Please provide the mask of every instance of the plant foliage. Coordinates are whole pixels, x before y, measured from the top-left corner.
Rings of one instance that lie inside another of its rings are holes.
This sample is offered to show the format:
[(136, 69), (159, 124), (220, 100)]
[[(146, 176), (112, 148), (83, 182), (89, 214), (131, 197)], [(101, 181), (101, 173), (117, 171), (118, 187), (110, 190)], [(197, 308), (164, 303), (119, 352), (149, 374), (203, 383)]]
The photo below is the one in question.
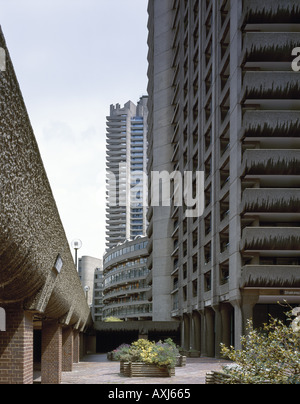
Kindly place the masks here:
[[(247, 335), (241, 338), (243, 350), (236, 350), (232, 347), (228, 348), (223, 343), (221, 346), (223, 356), (235, 362), (235, 365), (224, 367), (225, 373), (231, 376), (228, 383), (233, 384), (300, 384), (300, 334), (295, 321), (289, 326), (277, 319), (270, 317), (270, 322), (264, 325), (260, 331), (253, 328), (253, 322), (249, 319), (248, 324)], [(291, 321), (293, 313), (287, 314)]]
[(176, 364), (176, 357), (180, 354), (174, 342), (170, 339), (165, 340), (164, 342), (160, 341), (157, 343), (142, 339), (140, 339), (129, 346), (121, 347), (118, 354), (118, 358), (122, 361), (129, 362), (139, 362), (147, 364), (154, 364), (160, 367), (174, 368)]

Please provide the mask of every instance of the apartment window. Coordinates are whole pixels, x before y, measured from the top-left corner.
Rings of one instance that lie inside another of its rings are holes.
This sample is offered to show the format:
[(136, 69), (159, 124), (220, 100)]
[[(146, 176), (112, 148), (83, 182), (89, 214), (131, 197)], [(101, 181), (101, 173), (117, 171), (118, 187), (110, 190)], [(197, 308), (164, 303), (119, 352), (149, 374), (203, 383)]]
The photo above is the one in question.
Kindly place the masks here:
[(186, 279), (187, 277), (187, 263), (183, 264), (183, 279)]
[(198, 293), (198, 281), (197, 279), (193, 281), (192, 284), (192, 293), (193, 297), (197, 297)]
[(211, 262), (211, 242), (209, 242), (209, 243), (205, 245), (204, 250), (204, 252), (205, 264), (209, 264), (207, 263)]
[(187, 286), (184, 286), (182, 290), (183, 290), (183, 301), (186, 302), (187, 300)]
[(193, 256), (193, 273), (196, 273), (198, 269), (198, 254), (197, 254)]
[(205, 290), (206, 292), (211, 291), (211, 271), (207, 272), (209, 273), (206, 273), (204, 277), (205, 281)]
[(229, 248), (229, 229), (227, 228), (222, 232), (220, 234), (220, 252), (222, 253), (228, 250)]
[(205, 218), (205, 236), (207, 236), (211, 231), (211, 224), (212, 224), (211, 222), (212, 218), (211, 213)]
[(229, 216), (230, 211), (229, 210), (229, 193), (227, 193), (225, 197), (220, 201), (220, 221), (222, 221)]
[(227, 262), (220, 265), (220, 284), (223, 285), (228, 283), (229, 281), (229, 261), (225, 261)]

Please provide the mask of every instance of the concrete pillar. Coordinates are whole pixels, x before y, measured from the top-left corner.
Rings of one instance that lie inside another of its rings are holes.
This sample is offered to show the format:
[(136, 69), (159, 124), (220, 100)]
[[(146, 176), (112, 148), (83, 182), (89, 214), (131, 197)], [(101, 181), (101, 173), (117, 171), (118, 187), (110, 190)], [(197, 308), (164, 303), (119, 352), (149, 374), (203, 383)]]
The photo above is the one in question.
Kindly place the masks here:
[(56, 322), (44, 322), (42, 328), (42, 350), (41, 373), (41, 380), (42, 384), (61, 384), (62, 362), (62, 326)]
[(62, 333), (62, 371), (65, 372), (72, 372), (73, 368), (73, 356), (74, 352), (73, 339), (73, 329), (70, 327), (66, 327), (68, 328), (63, 328)]
[(243, 325), (243, 335), (245, 335), (247, 331), (247, 323), (249, 319), (253, 320), (253, 310), (259, 299), (259, 296), (256, 291), (252, 293), (243, 294), (243, 299), (242, 311)]
[(220, 349), (220, 345), (222, 341), (222, 326), (223, 326), (222, 322), (221, 309), (219, 305), (213, 307), (214, 311), (214, 321), (215, 325), (214, 326), (215, 346), (215, 356), (216, 358), (220, 358), (221, 356)]
[(207, 353), (208, 357), (214, 357), (215, 355), (215, 326), (214, 311), (211, 309), (206, 309), (205, 315), (206, 325), (206, 343)]
[(33, 317), (31, 313), (25, 312), (20, 304), (9, 306), (4, 307), (6, 314), (6, 332), (0, 332), (0, 384), (33, 384)]
[(77, 331), (73, 331), (73, 363), (78, 364), (80, 360), (80, 333)]
[(183, 316), (183, 339), (182, 344), (185, 350), (189, 351), (191, 347), (190, 344), (190, 323), (189, 316), (185, 314)]
[(230, 301), (234, 308), (234, 345), (235, 349), (240, 349), (242, 348), (241, 343), (241, 337), (243, 334), (243, 330), (242, 307), (241, 300)]
[(227, 304), (223, 304), (222, 306), (221, 304), (221, 310), (222, 332), (222, 337), (221, 342), (225, 344), (228, 348), (231, 345), (232, 337), (231, 333), (232, 329), (232, 323), (231, 325), (232, 319), (232, 313), (233, 309), (231, 305)]
[(201, 357), (207, 357), (206, 337), (206, 327), (205, 314), (205, 310), (201, 310), (200, 313), (201, 318), (200, 316), (201, 338)]
[(194, 344), (193, 348), (198, 351), (201, 351), (201, 318), (198, 312), (194, 312), (193, 315), (194, 331)]

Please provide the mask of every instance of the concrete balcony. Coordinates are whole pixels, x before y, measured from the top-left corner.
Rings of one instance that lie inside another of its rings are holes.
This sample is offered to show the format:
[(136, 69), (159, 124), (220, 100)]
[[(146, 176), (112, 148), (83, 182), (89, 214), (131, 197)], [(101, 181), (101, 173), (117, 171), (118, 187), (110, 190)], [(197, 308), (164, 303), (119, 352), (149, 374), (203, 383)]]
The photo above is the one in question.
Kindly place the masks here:
[(298, 227), (246, 227), (243, 232), (241, 243), (241, 250), (246, 251), (255, 251), (259, 252), (266, 251), (283, 251), (285, 252), (290, 251), (294, 252), (299, 251), (300, 239), (300, 228)]
[(240, 285), (241, 288), (300, 288), (300, 266), (284, 265), (273, 266), (265, 265), (248, 265), (243, 268), (242, 273)]
[(242, 213), (260, 213), (264, 212), (269, 213), (285, 213), (292, 214), (293, 212), (297, 213), (300, 212), (300, 189), (295, 188), (291, 189), (284, 188), (280, 189), (273, 189), (251, 188), (245, 190), (243, 194), (241, 208)]
[(244, 26), (247, 24), (267, 24), (274, 23), (287, 24), (298, 24), (300, 19), (300, 5), (298, 0), (263, 0), (265, 1), (257, 0), (244, 0), (243, 15), (242, 21)]
[(250, 62), (286, 62), (291, 63), (291, 57), (292, 49), (299, 46), (299, 33), (291, 32), (247, 32), (245, 35), (243, 49), (243, 63)]
[(247, 71), (244, 76), (242, 94), (242, 99), (244, 103), (248, 100), (259, 102), (261, 100), (279, 100), (282, 104), (282, 100), (298, 100), (300, 97), (300, 77), (297, 72), (289, 71), (279, 72), (259, 71)]
[(252, 149), (250, 150), (246, 150), (244, 154), (242, 166), (242, 171), (243, 175), (274, 175), (300, 175), (300, 150), (270, 150)]
[(266, 137), (271, 138), (275, 137), (278, 138), (299, 137), (300, 129), (300, 111), (287, 111), (265, 110), (261, 111), (257, 110), (252, 111), (250, 110), (245, 112), (243, 119), (243, 129), (241, 133), (241, 137), (257, 138)]

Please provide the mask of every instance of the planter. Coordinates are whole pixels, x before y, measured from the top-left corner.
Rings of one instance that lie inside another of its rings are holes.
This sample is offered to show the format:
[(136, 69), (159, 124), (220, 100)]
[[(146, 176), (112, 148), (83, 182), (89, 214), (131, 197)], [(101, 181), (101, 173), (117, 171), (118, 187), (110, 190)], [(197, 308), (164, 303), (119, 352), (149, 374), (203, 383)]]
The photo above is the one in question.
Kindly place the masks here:
[(157, 365), (147, 364), (135, 362), (131, 363), (132, 362), (120, 362), (120, 373), (126, 377), (158, 377), (162, 378), (175, 376), (175, 369), (170, 369), (166, 367), (158, 367)]
[(186, 356), (179, 355), (181, 356), (177, 356), (176, 359), (176, 367), (184, 367), (186, 366), (186, 362), (187, 358)]
[(107, 354), (107, 358), (109, 361), (113, 361), (117, 362), (120, 360), (115, 358), (115, 353), (113, 352), (108, 352)]

